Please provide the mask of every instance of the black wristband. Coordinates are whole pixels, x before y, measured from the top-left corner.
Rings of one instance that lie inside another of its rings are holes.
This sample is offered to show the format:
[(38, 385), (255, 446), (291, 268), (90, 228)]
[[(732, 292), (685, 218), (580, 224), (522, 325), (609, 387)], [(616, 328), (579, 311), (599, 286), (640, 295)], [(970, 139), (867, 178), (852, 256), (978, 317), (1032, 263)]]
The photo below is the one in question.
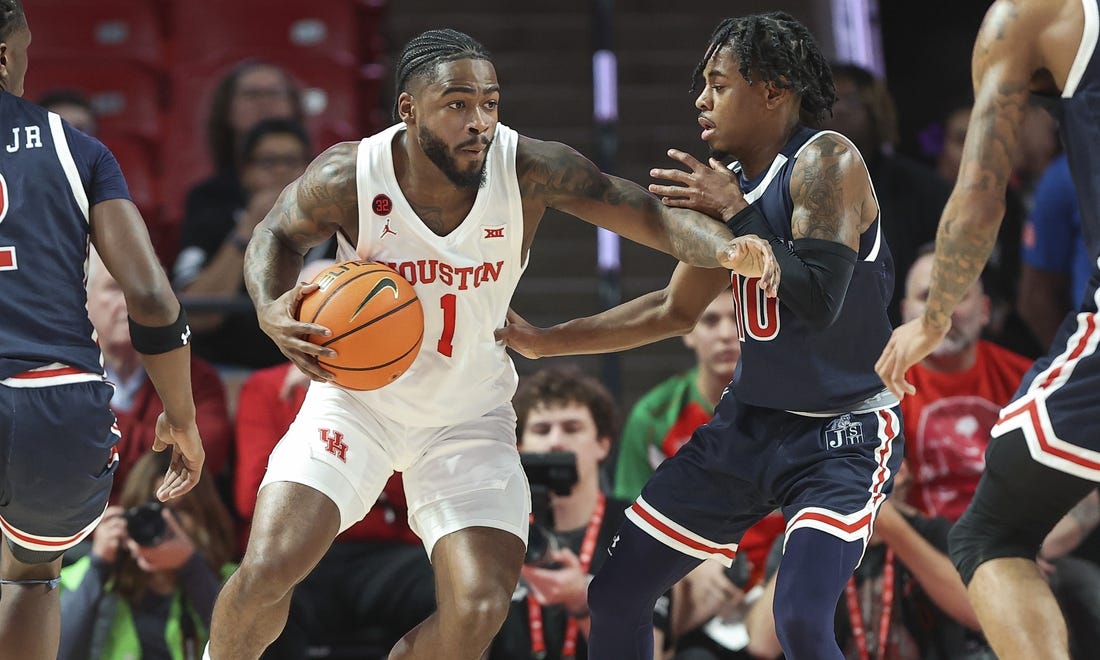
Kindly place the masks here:
[(163, 354), (190, 344), (191, 333), (185, 311), (181, 305), (176, 321), (168, 326), (152, 327), (139, 324), (130, 317), (128, 317), (131, 340), (133, 346), (141, 354), (152, 355)]

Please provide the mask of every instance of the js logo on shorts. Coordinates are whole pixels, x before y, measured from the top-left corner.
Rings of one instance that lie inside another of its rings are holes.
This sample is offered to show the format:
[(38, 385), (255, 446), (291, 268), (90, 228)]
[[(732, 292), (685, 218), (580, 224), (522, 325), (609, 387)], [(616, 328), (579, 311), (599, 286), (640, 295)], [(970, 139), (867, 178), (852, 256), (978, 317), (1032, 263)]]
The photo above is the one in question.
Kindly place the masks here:
[(863, 434), (862, 423), (858, 421), (852, 421), (850, 414), (844, 414), (829, 422), (825, 431), (826, 444), (829, 449), (835, 449), (847, 445), (855, 445), (863, 443)]
[(331, 453), (345, 463), (348, 446), (343, 442), (343, 433), (329, 429), (319, 428), (321, 442), (325, 443), (327, 452)]

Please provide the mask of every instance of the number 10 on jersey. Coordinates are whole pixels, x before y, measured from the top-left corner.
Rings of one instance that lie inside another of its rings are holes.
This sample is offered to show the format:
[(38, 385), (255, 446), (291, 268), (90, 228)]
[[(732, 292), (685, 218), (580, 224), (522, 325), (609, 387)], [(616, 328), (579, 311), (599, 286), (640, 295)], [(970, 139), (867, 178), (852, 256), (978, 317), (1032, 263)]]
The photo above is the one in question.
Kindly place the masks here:
[(739, 336), (742, 342), (750, 338), (759, 341), (772, 341), (778, 336), (780, 328), (780, 318), (777, 298), (769, 298), (759, 286), (759, 278), (747, 278), (734, 273), (732, 277), (732, 289)]

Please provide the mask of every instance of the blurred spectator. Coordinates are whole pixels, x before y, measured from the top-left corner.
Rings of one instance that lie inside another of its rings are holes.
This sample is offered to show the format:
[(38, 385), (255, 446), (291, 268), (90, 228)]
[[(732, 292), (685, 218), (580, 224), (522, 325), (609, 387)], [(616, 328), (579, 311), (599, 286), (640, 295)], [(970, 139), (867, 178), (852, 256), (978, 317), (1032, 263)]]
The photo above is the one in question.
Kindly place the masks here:
[(1017, 301), (1017, 308), (1022, 319), (1044, 346), (1050, 346), (1067, 313), (1078, 308), (1087, 288), (1092, 266), (1081, 228), (1080, 207), (1070, 174), (1067, 156), (1061, 155), (1052, 162), (1040, 179), (1035, 189), (1034, 204), (1023, 234), (1022, 264)]
[[(366, 517), (341, 534), (313, 571), (294, 590), (289, 619), (280, 637), (268, 649), (263, 658), (298, 659), (306, 657), (309, 646), (343, 645), (376, 647), (388, 651), (403, 634), (418, 624), (436, 609), (432, 568), (419, 540), (408, 526), (407, 507), (400, 476), (394, 475)], [(237, 416), (237, 460), (235, 480), (235, 504), (242, 519), (250, 522), (270, 452), (290, 426), (303, 402), (309, 379), (289, 362), (255, 372), (241, 388)], [(303, 279), (316, 274), (315, 267), (303, 270)], [(240, 537), (242, 550), (247, 533)]]
[[(925, 515), (941, 516), (955, 522), (969, 504), (985, 466), (985, 451), (1001, 408), (1009, 402), (1031, 364), (1029, 359), (979, 338), (990, 317), (990, 302), (979, 281), (973, 285), (952, 315), (952, 326), (947, 336), (929, 356), (909, 370), (905, 378), (916, 386), (917, 394), (904, 397), (902, 404), (907, 461), (913, 477), (908, 501)], [(917, 318), (922, 314), (930, 286), (933, 256), (931, 245), (924, 247), (906, 276), (902, 312), (905, 322)]]
[[(598, 381), (574, 367), (555, 367), (542, 370), (523, 379), (513, 401), (517, 413), (520, 450), (531, 453), (570, 452), (576, 456), (578, 481), (568, 496), (550, 495), (554, 528), (541, 530), (554, 538), (545, 558), (549, 565), (524, 565), (508, 616), (490, 649), (489, 660), (539, 657), (549, 660), (587, 658), (587, 639), (590, 622), (587, 601), (588, 580), (603, 563), (630, 502), (606, 497), (600, 488), (599, 465), (608, 455), (618, 431), (615, 404), (608, 391)], [(661, 598), (655, 611), (655, 647), (659, 654), (668, 639), (668, 598)], [(531, 535), (538, 533), (535, 523)]]
[(48, 110), (57, 114), (75, 128), (93, 137), (97, 134), (98, 122), (93, 108), (89, 99), (79, 91), (71, 89), (58, 89), (45, 93), (36, 103)]
[(690, 438), (694, 430), (711, 419), (714, 408), (733, 376), (741, 352), (733, 297), (727, 289), (708, 306), (692, 330), (683, 336), (684, 344), (695, 353), (695, 366), (687, 371), (667, 379), (645, 394), (632, 408), (624, 427), (615, 470), (613, 496), (630, 502), (636, 499), (649, 478), (664, 459), (675, 454)]
[[(837, 606), (836, 635), (845, 658), (873, 658), (883, 660), (995, 660), (979, 631), (979, 624), (967, 597), (966, 589), (947, 555), (947, 535), (952, 523), (942, 518), (929, 518), (888, 500), (881, 507), (875, 522), (874, 532), (861, 563), (850, 580)], [(782, 554), (782, 540), (777, 540), (769, 564), (770, 575), (760, 599), (751, 607), (747, 618), (750, 638), (750, 650), (756, 658), (777, 658), (782, 653), (775, 632), (772, 611), (776, 567)]]
[[(1040, 345), (1026, 323), (1016, 311), (1017, 289), (1020, 276), (1020, 248), (1025, 214), (1024, 193), (1032, 186), (1028, 178), (1033, 167), (1032, 158), (1017, 157), (1014, 162), (1028, 162), (1028, 167), (1015, 170), (1013, 179), (1006, 193), (1005, 216), (983, 278), (991, 302), (990, 317), (983, 335), (1002, 346), (1032, 359), (1044, 351), (1045, 345)], [(946, 114), (942, 130), (937, 127), (927, 130), (923, 138), (925, 152), (935, 159), (937, 171), (943, 179), (953, 185), (958, 175), (959, 166), (972, 108), (972, 99), (966, 98), (957, 102)], [(1053, 127), (1046, 122), (1045, 112), (1037, 107), (1028, 107), (1028, 123), (1041, 132), (1049, 130), (1054, 138)], [(1020, 153), (1031, 154), (1036, 158), (1052, 158), (1054, 153), (1042, 157), (1046, 152), (1042, 145), (1048, 144), (1047, 140), (1037, 137), (1021, 144)], [(898, 268), (897, 273), (907, 272)]]
[[(121, 288), (105, 267), (94, 250), (89, 259), (87, 282), (89, 317), (96, 331), (107, 377), (115, 388), (111, 403), (121, 435), (117, 448), (120, 458), (110, 501), (115, 502), (131, 468), (152, 444), (157, 418), (163, 410), (163, 405), (131, 342), (126, 303)], [(219, 476), (226, 465), (232, 441), (232, 425), (228, 414), (224, 387), (215, 369), (199, 358), (191, 357), (191, 381), (196, 410), (196, 419), (206, 453), (205, 472), (211, 476)]]
[[(915, 259), (917, 248), (934, 240), (940, 216), (950, 192), (950, 187), (925, 165), (893, 151), (898, 139), (897, 118), (893, 101), (884, 83), (867, 70), (852, 64), (837, 64), (832, 67), (838, 97), (831, 119), (826, 120), (824, 127), (837, 131), (851, 139), (860, 151), (867, 165), (879, 204), (882, 230), (894, 259), (895, 273), (906, 273)], [(888, 309), (891, 321), (897, 326), (899, 319), (900, 291), (895, 291)]]
[[(230, 515), (221, 502), (208, 475), (204, 475), (192, 491), (164, 506), (153, 496), (171, 457), (171, 452), (143, 454), (126, 479), (119, 504), (108, 507), (93, 535), (92, 553), (62, 571), (62, 635), (58, 660), (126, 660), (132, 658), (197, 658), (207, 640), (213, 605), (223, 580), (233, 570), (234, 536)], [(134, 507), (144, 507), (142, 516), (131, 516)]]
[[(683, 337), (685, 345), (695, 353), (695, 366), (688, 371), (669, 378), (647, 393), (632, 408), (623, 431), (615, 470), (614, 497), (632, 502), (659, 464), (677, 452), (690, 438), (695, 429), (711, 419), (714, 408), (733, 376), (741, 351), (733, 297), (727, 289), (709, 304), (692, 330)], [(726, 568), (716, 561), (705, 561), (676, 586), (672, 618), (672, 630), (677, 639), (678, 651), (695, 647), (712, 648), (717, 642), (701, 628), (716, 617), (730, 618), (744, 601), (745, 593), (742, 588), (759, 583), (763, 574), (766, 557), (776, 536), (782, 533), (784, 526), (782, 516), (775, 514), (766, 518), (748, 531), (739, 544), (739, 555), (747, 572), (738, 585), (732, 582)], [(748, 639), (731, 632), (732, 639)]]
[[(309, 140), (305, 128), (296, 121), (288, 119), (265, 119), (256, 124), (245, 137), (241, 147), (240, 178), (247, 203), (228, 215), (212, 214), (188, 217), (182, 229), (181, 249), (173, 270), (173, 284), (182, 294), (224, 301), (247, 300), (243, 275), (244, 252), (255, 227), (271, 209), (282, 190), (303, 173), (311, 158)], [(194, 349), (197, 354), (219, 365), (232, 365), (252, 368), (280, 364), (284, 359), (277, 346), (260, 330), (254, 310), (241, 312), (192, 312), (189, 316), (194, 338)]]

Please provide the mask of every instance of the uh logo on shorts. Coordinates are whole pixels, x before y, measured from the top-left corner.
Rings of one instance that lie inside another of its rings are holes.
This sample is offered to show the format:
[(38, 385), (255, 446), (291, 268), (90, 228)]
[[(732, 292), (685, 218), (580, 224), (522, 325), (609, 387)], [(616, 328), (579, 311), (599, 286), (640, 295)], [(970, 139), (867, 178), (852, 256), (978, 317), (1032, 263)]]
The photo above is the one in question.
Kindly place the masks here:
[(325, 446), (326, 451), (346, 463), (346, 458), (348, 447), (343, 441), (344, 436), (341, 432), (325, 428), (319, 428), (320, 440)]
[(856, 445), (864, 442), (862, 422), (852, 420), (851, 414), (844, 414), (830, 421), (825, 430), (826, 445), (830, 449), (835, 449), (847, 445)]

